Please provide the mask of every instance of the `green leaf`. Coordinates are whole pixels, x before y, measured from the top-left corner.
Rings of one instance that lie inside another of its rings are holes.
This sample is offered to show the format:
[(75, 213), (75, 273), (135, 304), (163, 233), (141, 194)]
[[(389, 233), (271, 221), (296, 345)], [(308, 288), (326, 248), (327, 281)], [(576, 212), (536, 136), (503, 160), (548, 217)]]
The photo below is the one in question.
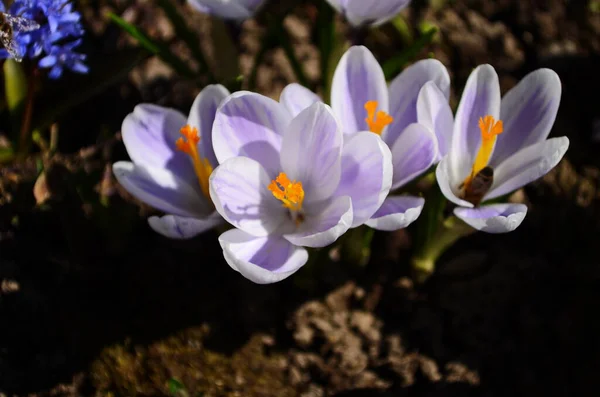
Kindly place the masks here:
[(214, 62), (218, 67), (216, 73), (220, 81), (229, 81), (234, 79), (240, 74), (239, 61), (239, 50), (232, 37), (231, 31), (229, 29), (226, 22), (220, 19), (214, 18), (211, 22), (211, 28), (210, 32), (212, 39)]
[(151, 53), (156, 55), (175, 70), (180, 75), (190, 79), (195, 79), (197, 74), (184, 62), (178, 57), (171, 52), (167, 45), (154, 41), (144, 33), (136, 27), (127, 22), (113, 13), (108, 13), (109, 18), (131, 36), (137, 40), (141, 46)]
[(34, 110), (31, 130), (44, 130), (66, 113), (78, 105), (99, 94), (111, 86), (121, 81), (127, 77), (131, 69), (150, 55), (144, 48), (132, 48), (130, 49), (122, 50), (110, 55), (97, 55), (89, 58), (90, 73), (86, 75), (76, 74), (65, 74), (60, 80), (47, 82), (44, 89), (36, 100), (36, 106)]
[(158, 4), (163, 10), (171, 22), (172, 25), (175, 30), (176, 36), (182, 40), (187, 46), (196, 60), (199, 64), (202, 72), (205, 72), (213, 83), (216, 80), (202, 51), (201, 44), (197, 34), (190, 30), (186, 22), (177, 10), (172, 1), (173, 0), (158, 0)]
[(174, 396), (178, 396), (183, 395), (187, 396), (188, 394), (186, 390), (184, 385), (181, 382), (174, 378), (170, 378), (172, 379), (169, 379), (168, 384), (169, 393)]
[(426, 47), (433, 41), (438, 30), (435, 26), (426, 31), (409, 47), (395, 56), (386, 61), (382, 66), (386, 79), (389, 80), (396, 76), (398, 73)]
[(292, 43), (292, 40), (288, 32), (283, 24), (283, 20), (270, 18), (269, 21), (269, 26), (272, 33), (278, 40), (279, 44), (284, 51), (300, 84), (304, 86), (308, 86), (308, 80), (304, 72), (303, 66), (296, 56)]

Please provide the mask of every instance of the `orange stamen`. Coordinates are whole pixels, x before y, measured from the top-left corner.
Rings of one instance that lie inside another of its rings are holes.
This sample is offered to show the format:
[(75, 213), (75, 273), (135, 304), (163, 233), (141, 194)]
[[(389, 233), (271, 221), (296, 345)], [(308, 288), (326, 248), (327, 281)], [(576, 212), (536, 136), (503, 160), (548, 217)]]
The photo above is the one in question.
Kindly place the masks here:
[(465, 180), (463, 184), (467, 188), (473, 177), (478, 174), (481, 170), (487, 166), (492, 154), (497, 138), (497, 136), (503, 132), (503, 124), (501, 120), (495, 120), (493, 116), (489, 115), (479, 119), (479, 126), (481, 133), (482, 142), (472, 167), (471, 173)]
[(179, 130), (182, 136), (176, 140), (176, 149), (189, 155), (192, 159), (195, 172), (197, 176), (200, 187), (205, 197), (210, 198), (209, 191), (209, 185), (208, 181), (213, 169), (208, 159), (201, 157), (198, 151), (198, 144), (201, 140), (197, 128), (186, 125)]
[(367, 112), (367, 117), (365, 121), (369, 127), (370, 131), (379, 135), (380, 135), (385, 127), (393, 122), (393, 117), (384, 111), (377, 111), (378, 101), (369, 101), (365, 103), (364, 107)]
[(267, 189), (272, 192), (273, 196), (282, 202), (283, 206), (295, 212), (301, 211), (305, 193), (301, 182), (294, 181), (290, 181), (285, 173), (280, 173), (275, 180), (272, 180)]

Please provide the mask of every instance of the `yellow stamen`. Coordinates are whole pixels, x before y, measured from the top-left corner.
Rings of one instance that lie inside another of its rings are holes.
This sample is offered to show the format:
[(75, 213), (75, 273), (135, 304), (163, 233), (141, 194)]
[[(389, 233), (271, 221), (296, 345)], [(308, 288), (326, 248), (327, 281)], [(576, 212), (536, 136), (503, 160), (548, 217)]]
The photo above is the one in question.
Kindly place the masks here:
[(481, 170), (487, 166), (494, 148), (497, 138), (497, 136), (503, 132), (503, 124), (501, 120), (495, 120), (493, 116), (489, 115), (479, 119), (479, 127), (481, 132), (482, 142), (472, 167), (471, 173), (462, 184), (467, 188), (473, 177), (478, 174)]
[(210, 198), (209, 191), (209, 185), (208, 181), (213, 169), (208, 159), (201, 157), (198, 151), (198, 144), (200, 141), (200, 137), (197, 128), (186, 125), (179, 130), (182, 136), (176, 140), (176, 148), (181, 151), (189, 155), (192, 159), (195, 172), (197, 176), (200, 187), (205, 197)]
[(267, 189), (272, 192), (273, 196), (283, 202), (283, 206), (295, 212), (301, 211), (305, 193), (301, 182), (294, 181), (290, 181), (285, 173), (280, 173), (275, 180), (272, 180)]
[(371, 132), (381, 135), (382, 132), (385, 127), (393, 122), (393, 117), (384, 111), (376, 111), (378, 106), (378, 101), (369, 101), (365, 103), (364, 107), (367, 112), (367, 117), (365, 120)]

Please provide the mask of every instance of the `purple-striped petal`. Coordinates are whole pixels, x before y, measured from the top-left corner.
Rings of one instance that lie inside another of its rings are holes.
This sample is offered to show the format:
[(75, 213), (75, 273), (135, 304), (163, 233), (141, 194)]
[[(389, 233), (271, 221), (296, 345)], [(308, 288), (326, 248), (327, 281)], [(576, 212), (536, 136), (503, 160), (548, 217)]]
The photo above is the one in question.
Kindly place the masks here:
[(280, 281), (290, 276), (302, 267), (308, 261), (308, 252), (304, 248), (295, 246), (280, 236), (255, 237), (237, 229), (232, 229), (220, 235), (219, 242), (223, 250), (224, 258), (231, 268), (253, 282), (259, 284), (268, 284)]
[(525, 217), (527, 212), (527, 207), (523, 204), (496, 204), (492, 205), (486, 205), (474, 208), (466, 208), (458, 207), (453, 210), (456, 216), (475, 229), (489, 233), (504, 233), (513, 231), (521, 224)]
[(238, 157), (227, 160), (214, 170), (210, 178), (210, 195), (217, 211), (230, 223), (236, 227), (254, 236), (266, 236), (273, 232), (287, 220), (287, 212), (281, 204), (268, 189), (271, 179), (263, 167), (255, 160), (245, 157)]
[(199, 11), (205, 13), (217, 16), (224, 19), (243, 20), (251, 17), (265, 0), (188, 0), (188, 3)]
[(561, 98), (561, 83), (557, 74), (549, 69), (539, 69), (526, 76), (502, 98), (500, 117), (503, 122), (504, 131), (498, 138), (490, 165), (494, 168), (507, 158), (527, 146), (537, 143), (546, 139), (554, 123)]
[(229, 91), (223, 86), (219, 84), (206, 86), (199, 94), (196, 98), (191, 108), (187, 122), (189, 125), (198, 129), (201, 139), (199, 146), (201, 156), (209, 160), (214, 169), (218, 164), (213, 148), (212, 141), (212, 129), (217, 109), (224, 99), (229, 95)]
[(166, 108), (150, 104), (140, 104), (135, 107), (134, 111), (125, 118), (122, 124), (122, 138), (130, 158), (135, 164), (147, 167), (153, 167), (164, 168), (187, 180), (195, 179), (195, 174), (192, 166), (189, 157), (182, 152), (176, 150), (176, 141), (180, 136), (180, 129), (187, 123), (184, 115), (174, 109)]
[(391, 148), (393, 168), (393, 175), (392, 190), (400, 188), (430, 168), (433, 164), (438, 152), (437, 145), (437, 140), (435, 134), (423, 125), (415, 123), (408, 126), (395, 141)]
[(426, 59), (419, 61), (407, 68), (393, 80), (389, 87), (390, 115), (395, 119), (388, 127), (387, 132), (382, 135), (385, 142), (391, 145), (404, 129), (410, 124), (417, 122), (417, 103), (420, 91), (425, 84), (430, 81), (439, 89), (445, 98), (447, 104), (450, 91), (450, 77), (445, 67), (440, 61), (433, 59)]
[(498, 120), (500, 111), (500, 91), (498, 77), (492, 66), (488, 65), (481, 65), (472, 72), (468, 79), (457, 111), (449, 154), (451, 182), (458, 185), (469, 175), (474, 160), (481, 144), (481, 134), (478, 124), (479, 118), (490, 115)]
[(297, 116), (300, 112), (313, 104), (313, 103), (322, 101), (320, 97), (307, 88), (297, 83), (291, 83), (284, 88), (280, 96), (280, 101), (292, 115), (293, 117)]
[(395, 16), (410, 3), (410, 0), (380, 0), (376, 1), (354, 0), (347, 0), (342, 1), (344, 13), (348, 21), (355, 26), (360, 26), (366, 24), (370, 24), (376, 26), (380, 25), (391, 19)]
[(128, 162), (118, 162), (113, 165), (113, 172), (121, 185), (130, 193), (138, 199), (155, 208), (167, 213), (187, 217), (204, 217), (212, 212), (208, 200), (204, 198), (198, 186), (189, 184), (164, 168), (152, 167), (146, 167)]
[(327, 203), (314, 204), (312, 207), (306, 207), (305, 220), (298, 228), (295, 232), (283, 235), (287, 240), (296, 245), (310, 247), (324, 247), (334, 242), (349, 229), (352, 224), (353, 215), (351, 199), (347, 196), (343, 196), (334, 198)]
[(429, 82), (424, 85), (419, 94), (417, 102), (417, 122), (425, 126), (435, 133), (438, 145), (438, 154), (435, 161), (438, 162), (448, 153), (451, 141), (454, 122), (453, 115), (446, 96), (442, 92), (433, 82)]
[(423, 198), (411, 196), (388, 196), (383, 204), (366, 224), (374, 229), (386, 231), (392, 231), (407, 227), (419, 217), (423, 208), (425, 201)]
[(447, 154), (438, 164), (436, 170), (436, 179), (441, 191), (446, 198), (457, 205), (465, 207), (473, 207), (473, 204), (460, 198), (460, 193), (458, 189), (459, 185), (453, 182), (450, 176), (449, 156)]
[(546, 140), (527, 147), (516, 153), (507, 159), (494, 170), (494, 182), (490, 190), (483, 199), (485, 200), (492, 199), (514, 191), (546, 174), (559, 163), (567, 150), (569, 145), (569, 139), (566, 137), (558, 137)]
[(359, 131), (369, 130), (366, 120), (367, 114), (364, 105), (369, 101), (378, 101), (378, 110), (388, 112), (388, 95), (386, 83), (382, 69), (372, 53), (365, 46), (353, 46), (343, 55), (336, 68), (333, 79), (331, 90), (331, 103), (334, 112), (342, 124), (342, 129), (345, 134), (353, 134)]
[(217, 160), (222, 163), (233, 157), (242, 156), (248, 157), (258, 161), (266, 170), (273, 179), (280, 170), (279, 154), (281, 147), (282, 134), (287, 128), (292, 118), (283, 105), (263, 95), (247, 92), (237, 92), (227, 97), (217, 111), (212, 133), (213, 137), (213, 146)]
[(342, 176), (335, 196), (350, 196), (352, 200), (353, 216), (352, 227), (357, 227), (369, 219), (381, 205), (388, 194), (392, 183), (392, 156), (389, 149), (378, 135), (365, 131), (346, 138), (342, 154)]
[(214, 212), (206, 218), (192, 218), (173, 215), (166, 215), (161, 217), (155, 216), (148, 218), (148, 222), (151, 228), (158, 233), (166, 237), (173, 239), (189, 239), (214, 227), (223, 222), (223, 218), (216, 212)]
[(321, 201), (330, 197), (335, 191), (340, 181), (341, 167), (341, 155), (343, 139), (342, 133), (330, 107), (318, 101), (303, 111), (292, 120), (283, 139), (281, 153), (281, 168), (290, 179), (302, 182), (305, 193), (305, 202)]

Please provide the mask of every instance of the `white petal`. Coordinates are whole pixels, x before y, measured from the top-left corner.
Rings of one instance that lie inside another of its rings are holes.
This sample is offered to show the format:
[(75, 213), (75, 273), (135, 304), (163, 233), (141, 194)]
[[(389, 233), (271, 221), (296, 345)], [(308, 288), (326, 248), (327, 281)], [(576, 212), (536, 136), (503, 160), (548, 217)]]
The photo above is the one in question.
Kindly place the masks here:
[(158, 233), (166, 237), (173, 239), (189, 239), (214, 227), (223, 222), (223, 218), (216, 212), (215, 212), (206, 218), (195, 218), (183, 217), (172, 215), (166, 215), (161, 217), (155, 216), (148, 218), (148, 222), (151, 228)]
[(233, 229), (222, 234), (219, 238), (219, 242), (223, 250), (224, 258), (231, 268), (237, 271), (250, 280), (258, 284), (269, 284), (283, 280), (301, 268), (308, 261), (308, 252), (304, 248), (295, 246), (280, 236), (255, 237), (237, 229)]
[(435, 133), (438, 144), (438, 154), (436, 157), (436, 162), (440, 161), (442, 157), (448, 153), (451, 142), (454, 122), (452, 111), (449, 105), (447, 97), (444, 94), (433, 82), (429, 82), (424, 85), (419, 94), (417, 102), (417, 122), (425, 126)]
[(207, 85), (197, 96), (191, 107), (187, 122), (189, 125), (198, 129), (201, 139), (198, 145), (201, 156), (208, 159), (214, 169), (218, 164), (213, 148), (212, 141), (212, 131), (217, 109), (224, 99), (229, 95), (229, 91), (223, 86), (219, 84)]
[(303, 110), (307, 108), (316, 102), (321, 102), (320, 97), (305, 87), (297, 83), (291, 83), (284, 88), (280, 96), (280, 103), (283, 104), (294, 117), (298, 115)]
[(566, 137), (559, 137), (550, 139), (527, 147), (516, 153), (507, 159), (494, 170), (494, 181), (490, 190), (483, 199), (485, 200), (492, 199), (514, 191), (546, 174), (559, 163), (569, 147), (569, 139)]
[(459, 197), (458, 186), (460, 185), (450, 180), (449, 161), (449, 156), (444, 156), (436, 168), (436, 179), (441, 191), (446, 198), (450, 201), (460, 206), (471, 208), (473, 204), (460, 198)]
[(487, 115), (491, 115), (497, 120), (499, 119), (501, 99), (498, 77), (492, 66), (488, 65), (481, 65), (474, 70), (469, 77), (462, 95), (456, 116), (449, 155), (450, 167), (450, 177), (453, 182), (460, 184), (470, 173), (472, 165), (481, 145), (481, 134), (478, 124), (478, 120)]
[(214, 170), (210, 178), (210, 194), (216, 209), (228, 222), (247, 233), (256, 236), (265, 236), (271, 234), (287, 220), (287, 211), (268, 189), (271, 179), (262, 166), (256, 161), (246, 157), (237, 157), (227, 160)]
[(522, 204), (495, 204), (491, 205), (486, 205), (475, 208), (464, 208), (458, 207), (454, 209), (454, 214), (475, 229), (489, 233), (505, 233), (515, 230), (521, 224), (525, 217), (527, 212), (527, 207)]
[(343, 132), (347, 134), (353, 134), (359, 131), (370, 130), (365, 120), (367, 115), (364, 105), (369, 101), (378, 101), (378, 110), (389, 111), (387, 87), (383, 71), (372, 53), (365, 46), (352, 46), (341, 58), (335, 70), (331, 90), (331, 104), (334, 112), (341, 124)]
[(197, 186), (192, 186), (163, 168), (138, 166), (130, 162), (118, 162), (113, 165), (113, 172), (120, 184), (130, 193), (138, 199), (153, 207), (169, 214), (173, 214), (185, 217), (206, 217), (211, 211), (211, 206), (202, 194)]
[(349, 229), (352, 224), (353, 215), (351, 199), (347, 196), (342, 196), (331, 200), (326, 206), (317, 206), (312, 210), (308, 208), (305, 216), (305, 220), (300, 226), (296, 232), (284, 235), (287, 240), (296, 245), (311, 247), (324, 247), (334, 242)]
[(302, 182), (306, 201), (319, 201), (329, 198), (337, 188), (340, 180), (341, 168), (341, 155), (343, 139), (343, 135), (330, 107), (321, 102), (317, 102), (301, 112), (291, 122), (288, 129), (283, 138), (281, 153), (281, 168), (291, 180), (296, 180)]
[(422, 211), (425, 201), (423, 198), (410, 196), (388, 196), (380, 208), (366, 224), (374, 229), (386, 231), (392, 231), (407, 227), (419, 217)]

